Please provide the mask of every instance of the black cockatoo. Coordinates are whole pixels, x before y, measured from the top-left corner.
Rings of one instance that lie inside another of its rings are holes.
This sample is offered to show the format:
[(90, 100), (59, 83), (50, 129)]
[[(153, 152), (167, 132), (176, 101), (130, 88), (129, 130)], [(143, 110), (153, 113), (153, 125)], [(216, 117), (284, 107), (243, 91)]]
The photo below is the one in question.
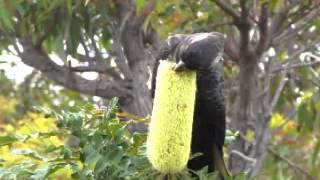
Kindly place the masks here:
[(152, 96), (154, 95), (156, 71), (160, 60), (168, 59), (174, 59), (176, 62), (175, 71), (181, 71), (185, 69), (197, 70), (197, 85), (195, 109), (192, 134), (191, 147), (192, 154), (198, 153), (202, 154), (188, 161), (188, 168), (192, 170), (199, 170), (206, 166), (210, 172), (218, 170), (222, 177), (228, 177), (229, 175), (223, 159), (223, 148), (225, 136), (225, 130), (226, 126), (225, 117), (225, 105), (223, 92), (223, 70), (222, 57), (224, 46), (224, 38), (221, 33), (214, 32), (210, 33), (198, 33), (189, 35), (181, 34), (170, 36), (163, 45), (162, 45), (156, 58), (156, 64), (153, 70), (152, 89)]

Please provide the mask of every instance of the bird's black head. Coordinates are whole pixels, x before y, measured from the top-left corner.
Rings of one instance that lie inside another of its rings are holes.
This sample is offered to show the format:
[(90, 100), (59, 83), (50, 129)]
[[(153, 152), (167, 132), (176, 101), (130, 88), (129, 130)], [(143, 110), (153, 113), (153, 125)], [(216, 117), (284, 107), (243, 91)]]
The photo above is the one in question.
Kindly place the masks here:
[(185, 69), (185, 68), (193, 70), (204, 70), (212, 68), (215, 64), (219, 62), (221, 58), (223, 53), (224, 43), (224, 38), (222, 34), (214, 32), (212, 33), (199, 33), (190, 35), (186, 35), (177, 45), (174, 52), (175, 58), (177, 64), (175, 70), (179, 71)]

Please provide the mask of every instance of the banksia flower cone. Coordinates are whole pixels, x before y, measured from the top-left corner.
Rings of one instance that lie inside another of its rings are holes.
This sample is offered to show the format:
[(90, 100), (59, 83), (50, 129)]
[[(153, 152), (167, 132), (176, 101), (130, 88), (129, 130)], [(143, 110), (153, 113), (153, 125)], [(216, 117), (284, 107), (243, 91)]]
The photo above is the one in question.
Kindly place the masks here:
[(175, 173), (181, 171), (186, 165), (189, 158), (191, 142), (193, 117), (194, 111), (196, 87), (196, 72), (192, 71), (187, 71), (177, 72), (173, 70), (175, 64), (167, 61), (161, 61), (157, 72), (154, 102), (147, 141), (147, 156), (153, 167), (163, 173)]

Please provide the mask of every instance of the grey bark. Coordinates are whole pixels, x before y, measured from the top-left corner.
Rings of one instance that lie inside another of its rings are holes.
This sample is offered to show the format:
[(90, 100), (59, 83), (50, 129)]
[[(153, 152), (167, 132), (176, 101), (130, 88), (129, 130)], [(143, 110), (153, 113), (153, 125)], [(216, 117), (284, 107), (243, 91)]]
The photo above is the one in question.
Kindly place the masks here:
[[(156, 5), (156, 0), (149, 1), (138, 15), (136, 11), (135, 1), (129, 0), (113, 0), (116, 7), (116, 12), (112, 18), (109, 29), (111, 31), (113, 42), (113, 52), (115, 56), (116, 67), (111, 67), (107, 60), (103, 58), (99, 49), (93, 37), (90, 37), (92, 50), (95, 52), (95, 57), (89, 57), (88, 52), (89, 51), (84, 42), (83, 43), (87, 55), (79, 55), (79, 62), (88, 62), (88, 65), (82, 66), (75, 66), (70, 63), (63, 66), (58, 65), (52, 61), (46, 52), (42, 49), (41, 44), (47, 35), (35, 43), (28, 37), (19, 37), (17, 42), (12, 41), (22, 61), (26, 64), (40, 71), (50, 79), (67, 88), (78, 91), (85, 94), (97, 96), (109, 99), (113, 97), (118, 97), (121, 109), (139, 116), (144, 117), (150, 114), (152, 106), (150, 91), (147, 85), (150, 74), (148, 69), (152, 69), (154, 58), (148, 48), (146, 48), (145, 41), (151, 44), (153, 43), (155, 48), (159, 43), (159, 38), (155, 31), (149, 30), (147, 35), (142, 30), (142, 26), (146, 18)], [(98, 72), (100, 77), (95, 80), (87, 80), (76, 73), (83, 72), (91, 72)], [(133, 130), (145, 130), (145, 126), (140, 126)], [(16, 46), (18, 41), (23, 47), (22, 51)]]
[[(277, 103), (280, 95), (285, 84), (285, 80), (280, 83), (276, 94), (271, 98), (269, 92), (271, 78), (272, 72), (276, 69), (271, 59), (268, 63), (263, 62), (266, 52), (271, 46), (282, 49), (281, 45), (291, 37), (295, 36), (297, 31), (307, 28), (306, 24), (319, 14), (319, 8), (315, 3), (313, 7), (310, 7), (306, 14), (300, 17), (294, 22), (297, 28), (293, 29), (286, 23), (286, 19), (293, 15), (288, 12), (297, 2), (289, 3), (284, 2), (279, 10), (272, 17), (269, 13), (269, 5), (266, 3), (257, 3), (260, 1), (250, 1), (240, 0), (240, 10), (239, 12), (227, 4), (217, 0), (212, 0), (233, 19), (234, 23), (238, 30), (240, 35), (237, 42), (233, 36), (228, 37), (225, 48), (230, 59), (238, 64), (240, 68), (240, 72), (236, 78), (237, 82), (236, 97), (235, 103), (232, 107), (232, 120), (230, 123), (231, 129), (238, 131), (240, 134), (234, 142), (228, 147), (229, 153), (229, 167), (233, 174), (241, 172), (247, 172), (249, 176), (253, 176), (261, 169), (263, 161), (267, 153), (270, 137), (269, 123), (272, 110)], [(255, 134), (253, 141), (246, 140), (245, 135), (248, 131), (253, 131)], [(249, 32), (253, 30), (258, 33), (258, 42), (253, 38), (249, 37)], [(265, 72), (259, 70), (258, 63), (263, 63), (266, 68)], [(259, 5), (260, 13), (255, 12), (250, 8)], [(295, 65), (286, 64), (286, 67), (291, 67), (305, 66), (301, 64)], [(258, 20), (251, 17), (256, 13)]]

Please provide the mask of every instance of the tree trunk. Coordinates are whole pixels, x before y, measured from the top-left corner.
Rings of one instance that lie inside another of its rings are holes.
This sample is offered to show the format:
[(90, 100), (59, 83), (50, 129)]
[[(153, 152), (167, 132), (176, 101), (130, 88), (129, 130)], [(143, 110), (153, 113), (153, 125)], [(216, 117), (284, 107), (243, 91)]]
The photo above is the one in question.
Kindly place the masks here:
[[(150, 75), (150, 71), (147, 69), (153, 69), (154, 62), (154, 58), (144, 44), (144, 38), (152, 38), (156, 41), (159, 41), (155, 31), (147, 35), (143, 34), (142, 27), (145, 19), (155, 6), (156, 2), (155, 0), (150, 1), (139, 14), (137, 14), (134, 2), (119, 0), (115, 0), (117, 8), (118, 26), (115, 30), (121, 33), (113, 33), (115, 37), (113, 38), (119, 40), (118, 43), (121, 44), (118, 50), (118, 56), (122, 56), (124, 57), (117, 62), (118, 66), (124, 67), (122, 72), (126, 75), (125, 77), (131, 85), (131, 97), (120, 99), (120, 105), (124, 111), (130, 112), (142, 117), (145, 117), (151, 113), (152, 105), (150, 90), (147, 85)], [(146, 130), (145, 125), (138, 125), (133, 127), (133, 130), (143, 131)], [(158, 42), (150, 42), (156, 44)], [(151, 37), (145, 37), (147, 36), (153, 36)]]
[(229, 166), (233, 173), (238, 173), (245, 170), (248, 162), (242, 157), (233, 151), (244, 153), (246, 156), (249, 152), (249, 148), (245, 139), (244, 138), (247, 131), (251, 128), (252, 132), (254, 125), (253, 108), (251, 102), (253, 97), (253, 92), (255, 92), (256, 82), (256, 75), (257, 77), (256, 68), (256, 57), (251, 53), (243, 53), (241, 56), (240, 62), (239, 85), (238, 94), (236, 102), (236, 108), (233, 115), (232, 128), (240, 132), (241, 135), (231, 144), (229, 149), (230, 151)]

